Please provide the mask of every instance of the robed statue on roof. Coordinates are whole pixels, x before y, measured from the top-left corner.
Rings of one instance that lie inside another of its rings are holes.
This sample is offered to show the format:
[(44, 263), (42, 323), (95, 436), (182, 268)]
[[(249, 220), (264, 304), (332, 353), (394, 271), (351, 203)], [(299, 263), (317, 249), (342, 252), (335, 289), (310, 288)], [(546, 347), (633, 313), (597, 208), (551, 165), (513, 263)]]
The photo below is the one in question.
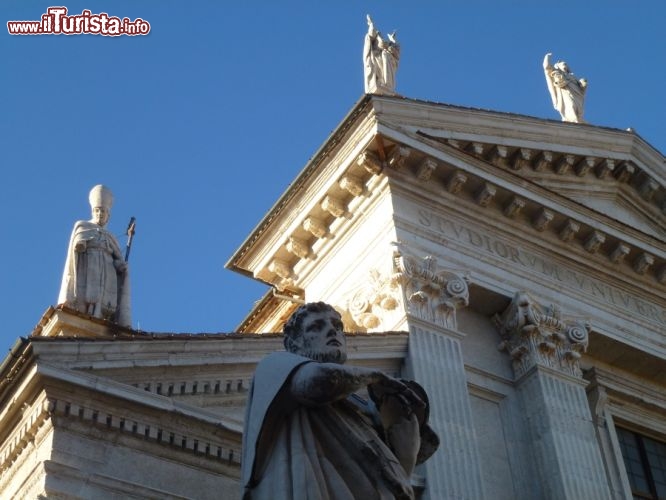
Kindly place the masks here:
[(400, 46), (397, 41), (395, 31), (388, 34), (386, 38), (382, 37), (381, 33), (377, 31), (370, 16), (367, 16), (368, 30), (365, 36), (363, 53), (365, 84), (365, 93), (380, 94), (386, 94), (391, 95), (395, 94), (396, 80), (396, 76), (400, 55)]
[(110, 216), (113, 196), (110, 190), (102, 185), (97, 185), (90, 190), (89, 198), (92, 214), (91, 220), (80, 220), (75, 223), (69, 243), (58, 303), (94, 317), (112, 321), (122, 326), (131, 326), (129, 271), (127, 263), (116, 237), (106, 229)]

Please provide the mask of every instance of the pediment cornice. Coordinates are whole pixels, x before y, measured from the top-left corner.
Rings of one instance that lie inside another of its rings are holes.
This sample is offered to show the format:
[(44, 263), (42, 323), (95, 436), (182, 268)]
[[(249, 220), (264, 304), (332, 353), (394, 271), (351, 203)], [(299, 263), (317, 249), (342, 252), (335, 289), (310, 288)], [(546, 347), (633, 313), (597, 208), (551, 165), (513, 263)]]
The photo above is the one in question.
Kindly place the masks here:
[[(411, 188), (430, 192), (436, 198), (438, 192), (446, 192), (460, 200), (462, 207), (477, 207), (475, 211), (465, 210), (466, 216), (494, 220), (498, 218), (510, 221), (513, 228), (517, 226), (529, 234), (551, 235), (569, 248), (584, 255), (604, 257), (609, 264), (627, 263), (633, 278), (648, 277), (661, 284), (666, 284), (666, 231), (661, 238), (646, 233), (570, 199), (527, 178), (502, 162), (500, 167), (494, 163), (500, 161), (489, 152), (494, 147), (477, 143), (466, 147), (459, 143), (453, 145), (405, 131), (396, 131), (380, 126), (378, 130), (386, 136), (384, 142), (392, 141), (401, 147), (410, 146), (414, 153), (408, 166), (393, 174), (402, 177)], [(664, 221), (664, 214), (650, 213), (654, 217)], [(431, 163), (427, 175), (423, 175), (425, 163)], [(554, 156), (549, 158), (551, 164), (558, 159)]]
[[(567, 124), (517, 115), (461, 108), (400, 98), (365, 97), (322, 149), (322, 153), (310, 163), (239, 251), (228, 261), (227, 267), (252, 276), (286, 293), (303, 298), (303, 284), (322, 258), (340, 241), (362, 214), (367, 213), (380, 198), (389, 192), (389, 184), (404, 176), (411, 184), (430, 189), (442, 189), (465, 201), (519, 224), (525, 231), (551, 235), (583, 255), (603, 257), (613, 264), (627, 263), (622, 269), (634, 278), (647, 279), (659, 286), (666, 284), (666, 252), (660, 230), (666, 227), (666, 175), (663, 156), (634, 133), (589, 125)], [(558, 182), (583, 183), (611, 191), (648, 220), (654, 231), (650, 234), (606, 215), (560, 193), (552, 185)]]
[(549, 150), (556, 154), (568, 153), (583, 156), (621, 160), (631, 160), (663, 186), (666, 185), (666, 157), (631, 129), (625, 130), (588, 124), (569, 123), (510, 113), (462, 107), (439, 103), (387, 96), (378, 96), (372, 102), (374, 111), (380, 123), (414, 132), (420, 131), (428, 135), (446, 140), (456, 140), (464, 142), (477, 142), (496, 145), (539, 150)]
[(419, 130), (415, 134), (440, 143), (447, 147), (457, 149), (476, 159), (486, 162), (499, 169), (516, 172), (522, 178), (529, 180), (559, 193), (569, 190), (573, 192), (586, 193), (610, 192), (615, 196), (621, 196), (661, 227), (662, 231), (666, 234), (666, 184), (652, 177), (634, 161), (609, 157), (609, 152), (604, 156), (588, 156), (566, 151), (554, 152), (555, 148), (543, 149), (533, 149), (520, 146), (510, 146), (503, 144), (447, 139), (431, 136)]

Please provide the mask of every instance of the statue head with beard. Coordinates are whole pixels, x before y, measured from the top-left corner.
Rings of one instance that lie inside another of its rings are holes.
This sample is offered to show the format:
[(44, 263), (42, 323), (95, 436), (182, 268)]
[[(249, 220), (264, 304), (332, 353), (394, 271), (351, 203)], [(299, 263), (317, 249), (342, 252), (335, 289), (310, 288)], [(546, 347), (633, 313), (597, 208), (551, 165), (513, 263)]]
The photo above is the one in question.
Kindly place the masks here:
[(340, 314), (331, 306), (323, 302), (314, 302), (300, 306), (292, 315), (284, 326), (284, 344), (287, 351), (321, 362), (344, 364), (347, 358), (346, 345), (346, 340), (343, 330), (343, 325)]

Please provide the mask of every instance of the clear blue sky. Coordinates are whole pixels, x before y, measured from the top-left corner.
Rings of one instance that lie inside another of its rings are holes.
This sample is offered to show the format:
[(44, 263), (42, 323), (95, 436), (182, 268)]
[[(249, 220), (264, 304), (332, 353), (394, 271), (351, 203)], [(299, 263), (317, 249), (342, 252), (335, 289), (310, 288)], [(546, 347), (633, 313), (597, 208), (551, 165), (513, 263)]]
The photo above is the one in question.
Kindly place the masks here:
[(230, 332), (236, 327), (267, 288), (222, 267), (363, 92), (361, 55), (368, 11), (382, 32), (397, 28), (403, 52), (397, 80), (398, 92), (408, 97), (555, 119), (541, 69), (545, 52), (566, 60), (574, 72), (589, 79), (586, 117), (592, 124), (621, 128), (631, 127), (660, 151), (666, 151), (663, 121), (666, 114), (666, 43), (663, 38), (666, 3), (662, 1), (456, 2), (433, 1), (229, 2), (110, 1), (66, 2), (71, 14), (84, 10), (150, 21), (152, 30), (148, 36), (129, 37), (73, 36), (9, 36), (6, 20), (38, 20), (51, 3), (19, 0), (3, 0), (0, 69), (2, 90), (0, 118), (0, 257), (1, 350), (31, 331), (49, 305), (56, 303), (69, 236), (74, 220), (90, 218), (86, 193), (97, 183), (107, 184), (116, 196), (109, 229), (122, 235), (130, 216), (137, 216), (137, 231), (130, 261), (134, 326), (150, 332)]

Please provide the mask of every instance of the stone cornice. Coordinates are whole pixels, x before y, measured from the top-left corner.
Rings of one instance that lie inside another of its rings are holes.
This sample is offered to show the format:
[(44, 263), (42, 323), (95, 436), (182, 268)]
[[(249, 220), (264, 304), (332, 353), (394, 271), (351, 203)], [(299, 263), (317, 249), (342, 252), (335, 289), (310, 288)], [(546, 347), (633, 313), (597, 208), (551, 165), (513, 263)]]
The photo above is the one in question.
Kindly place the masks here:
[(77, 371), (64, 369), (42, 363), (37, 366), (37, 373), (42, 376), (66, 384), (95, 391), (96, 394), (110, 397), (151, 408), (157, 411), (174, 413), (216, 426), (221, 429), (231, 432), (240, 432), (240, 428), (233, 424), (228, 424), (222, 421), (218, 415), (205, 409), (185, 404), (167, 397), (161, 396), (121, 383), (106, 378)]
[[(312, 273), (334, 256), (333, 248), (343, 248), (349, 237), (353, 236), (353, 229), (363, 222), (368, 215), (373, 213), (378, 205), (382, 203), (388, 195), (388, 179), (382, 175), (373, 175), (368, 179), (363, 178), (364, 192), (357, 196), (347, 192), (343, 198), (348, 209), (349, 216), (334, 217), (328, 224), (328, 233), (322, 237), (316, 234), (306, 234), (309, 244), (313, 251), (313, 258), (303, 258), (294, 254), (290, 255), (290, 267), (298, 278), (298, 287), (305, 289), (312, 279), (316, 279), (316, 273)], [(386, 216), (386, 222), (391, 220)]]
[[(183, 412), (184, 405), (171, 409), (151, 408), (158, 411), (138, 412), (134, 410), (128, 418), (126, 409), (100, 401), (100, 392), (95, 390), (95, 398), (91, 398), (84, 392), (78, 391), (74, 394), (67, 390), (62, 391), (67, 382), (60, 377), (60, 381), (65, 384), (41, 393), (37, 401), (25, 407), (21, 425), (13, 426), (12, 433), (4, 439), (0, 448), (0, 482), (5, 480), (7, 472), (11, 473), (11, 467), (34, 440), (47, 421), (51, 421), (51, 427), (56, 428), (68, 421), (75, 425), (80, 422), (88, 430), (96, 428), (104, 429), (106, 433), (120, 433), (138, 440), (142, 443), (151, 442), (166, 448), (165, 455), (172, 455), (175, 449), (209, 460), (238, 468), (240, 461), (241, 425), (233, 430), (225, 429), (221, 433), (219, 419), (201, 419), (202, 410), (193, 415)], [(165, 410), (179, 417), (165, 421), (162, 416)]]
[(258, 333), (277, 332), (281, 331), (282, 326), (298, 305), (295, 300), (288, 300), (280, 298), (280, 294), (276, 294), (274, 288), (271, 288), (261, 299), (256, 302), (248, 314), (234, 330), (240, 334), (257, 332)]
[[(299, 273), (294, 272), (298, 261), (301, 268), (308, 268), (308, 264), (318, 261), (336, 242), (349, 226), (354, 213), (363, 212), (363, 207), (373, 200), (383, 178), (367, 169), (365, 164), (359, 164), (354, 160), (369, 146), (375, 137), (374, 129), (369, 131), (346, 157), (336, 158), (334, 169), (323, 174), (325, 182), (320, 183), (319, 188), (305, 192), (300, 204), (292, 210), (288, 217), (282, 221), (272, 236), (272, 241), (260, 251), (250, 264), (254, 267), (255, 276), (274, 285), (279, 289), (294, 290), (298, 292), (304, 277), (307, 273), (306, 269), (302, 269)], [(293, 246), (294, 240), (307, 250), (307, 254), (297, 251)], [(286, 271), (274, 265), (278, 262), (284, 264)], [(337, 206), (341, 210), (336, 210), (331, 206)]]
[(601, 363), (596, 363), (593, 368), (585, 372), (584, 377), (591, 382), (591, 389), (595, 384), (603, 387), (614, 403), (621, 404), (631, 401), (635, 405), (646, 409), (655, 410), (662, 414), (666, 414), (666, 401), (664, 397), (664, 386), (643, 377), (637, 377), (632, 374)]
[(281, 336), (276, 334), (255, 335), (246, 334), (233, 336), (202, 337), (198, 340), (187, 336), (174, 335), (150, 340), (141, 338), (105, 341), (101, 340), (87, 341), (83, 339), (67, 339), (48, 341), (36, 341), (32, 344), (34, 350), (40, 358), (54, 364), (62, 364), (72, 368), (90, 368), (92, 363), (99, 369), (139, 366), (171, 366), (175, 367), (198, 366), (204, 364), (250, 364), (255, 363), (268, 352), (275, 350), (281, 343)]
[[(390, 174), (398, 177), (410, 174), (414, 186), (433, 192), (444, 190), (459, 197), (462, 203), (478, 206), (481, 210), (494, 212), (493, 216), (501, 217), (523, 226), (527, 232), (548, 233), (569, 246), (578, 245), (584, 255), (604, 255), (612, 265), (623, 261), (629, 265), (623, 268), (630, 270), (635, 278), (649, 275), (656, 283), (666, 284), (666, 254), (663, 241), (586, 207), (535, 183), (526, 180), (511, 170), (497, 168), (490, 162), (460, 149), (412, 134), (380, 126), (378, 130), (394, 141), (400, 141), (414, 148), (413, 161), (405, 167)], [(438, 166), (426, 183), (420, 180), (419, 173), (422, 162), (430, 158), (437, 162)]]
[(622, 196), (649, 216), (662, 221), (661, 225), (666, 231), (666, 180), (656, 180), (638, 167), (635, 158), (621, 159), (611, 156), (611, 152), (602, 152), (593, 157), (588, 153), (575, 153), (567, 150), (556, 152), (551, 149), (547, 150), (530, 148), (514, 145), (505, 145), (475, 141), (449, 140), (429, 136), (419, 131), (407, 133), (412, 137), (428, 139), (443, 144), (445, 149), (451, 148), (463, 151), (477, 159), (492, 164), (494, 167), (512, 172), (520, 172), (520, 178), (533, 181), (554, 191), (553, 186), (569, 186), (573, 183), (579, 183), (583, 192), (593, 189), (609, 192)]
[(6, 399), (13, 389), (15, 385), (21, 381), (26, 371), (30, 369), (31, 365), (30, 361), (32, 357), (32, 346), (27, 340), (21, 337), (9, 351), (2, 363), (0, 371), (0, 408), (3, 413), (7, 409)]
[(345, 147), (348, 142), (348, 135), (357, 135), (359, 124), (365, 121), (365, 125), (360, 125), (361, 129), (371, 126), (374, 122), (371, 111), (369, 111), (368, 104), (373, 97), (365, 95), (342, 121), (327, 140), (290, 185), (289, 189), (283, 194), (240, 247), (228, 261), (225, 267), (247, 275), (247, 267), (241, 264), (247, 257), (247, 253), (252, 249), (256, 249), (258, 241), (265, 236), (267, 228), (273, 225), (278, 218), (285, 216), (288, 218), (294, 215), (294, 203), (301, 204), (297, 198), (299, 194), (308, 191), (312, 191), (312, 182), (319, 182), (320, 172), (318, 171), (323, 163), (330, 160), (336, 149), (341, 146)]
[[(654, 247), (663, 246), (664, 241), (656, 238), (567, 198), (524, 177), (518, 171), (508, 168), (497, 168), (493, 162), (473, 152), (465, 150), (405, 131), (395, 130), (379, 126), (378, 131), (385, 134), (393, 141), (406, 143), (410, 146), (421, 149), (427, 156), (436, 155), (434, 159), (439, 161), (437, 180), (443, 178), (442, 185), (457, 169), (468, 176), (462, 190), (456, 190), (456, 194), (467, 191), (470, 187), (478, 187), (481, 182), (491, 182), (495, 189), (494, 198), (502, 200), (501, 192), (496, 188), (501, 188), (508, 193), (530, 198), (544, 208), (548, 210), (561, 212), (563, 216), (580, 218), (589, 221), (588, 225), (603, 225), (616, 232), (618, 237), (621, 233), (626, 233), (637, 242)], [(545, 164), (550, 165), (555, 161), (556, 157), (552, 156)], [(417, 177), (416, 164), (409, 169)], [(479, 180), (475, 183), (470, 183), (469, 175)], [(484, 151), (488, 151), (492, 146), (484, 144)], [(420, 156), (415, 154), (415, 160)], [(534, 152), (538, 158), (539, 153)], [(504, 210), (505, 206), (499, 207)]]
[[(244, 334), (231, 337), (210, 338), (205, 341), (179, 338), (175, 335), (167, 339), (155, 340), (129, 339), (104, 341), (100, 340), (70, 339), (57, 339), (34, 342), (33, 347), (35, 352), (40, 359), (54, 367), (62, 365), (70, 369), (105, 369), (156, 368), (165, 366), (182, 368), (208, 366), (229, 366), (237, 370), (241, 364), (246, 364), (249, 370), (253, 372), (253, 366), (267, 354), (282, 348), (282, 334)], [(380, 334), (347, 333), (350, 361), (381, 358), (396, 359), (403, 358), (407, 343), (405, 332), (385, 332)]]
[[(0, 474), (4, 473), (35, 438), (37, 432), (47, 420), (57, 417), (70, 418), (133, 435), (142, 440), (152, 439), (162, 444), (174, 445), (212, 459), (235, 460), (236, 467), (240, 460), (240, 436), (243, 426), (210, 410), (190, 405), (103, 377), (50, 365), (40, 360), (31, 362), (31, 369), (24, 374), (15, 389), (15, 398), (8, 404), (4, 404), (0, 416)], [(162, 426), (160, 414), (178, 415), (171, 425)], [(131, 418), (126, 417), (126, 405), (135, 405), (143, 410), (133, 412)], [(206, 426), (206, 430), (195, 430), (195, 426)], [(173, 435), (178, 435), (178, 443), (173, 442)], [(106, 397), (107, 404), (100, 402)]]
[(22, 414), (18, 425), (13, 425), (10, 433), (3, 437), (0, 448), (0, 485), (6, 480), (5, 473), (10, 466), (14, 463), (21, 454), (34, 440), (40, 430), (50, 417), (49, 403), (44, 394), (43, 394), (29, 405), (26, 403), (21, 407)]
[(666, 404), (663, 397), (664, 387), (653, 383), (644, 378), (637, 379), (632, 374), (625, 372), (619, 372), (610, 366), (597, 365), (585, 373), (585, 378), (589, 380), (588, 395), (594, 413), (598, 419), (608, 412), (615, 424), (649, 435), (659, 439), (666, 433), (666, 420), (663, 416), (666, 412)]

